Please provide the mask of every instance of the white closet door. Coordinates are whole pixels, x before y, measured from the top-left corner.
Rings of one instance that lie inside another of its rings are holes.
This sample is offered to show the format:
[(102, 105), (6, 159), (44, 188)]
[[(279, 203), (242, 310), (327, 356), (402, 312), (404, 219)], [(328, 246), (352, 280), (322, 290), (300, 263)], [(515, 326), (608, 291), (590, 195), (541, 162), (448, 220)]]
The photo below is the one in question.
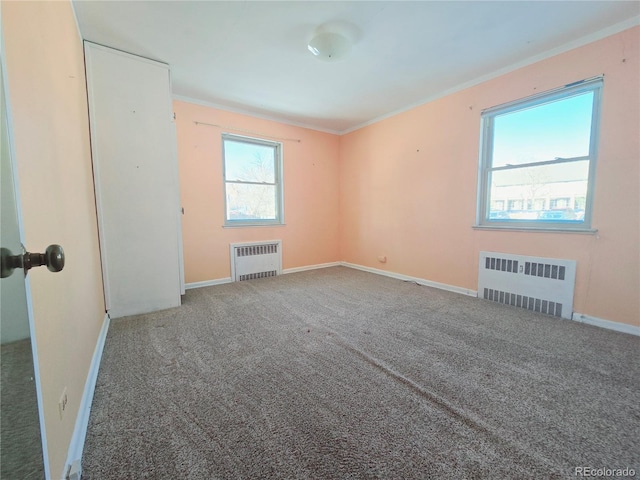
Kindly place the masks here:
[(169, 308), (180, 305), (181, 281), (181, 267), (178, 172), (170, 90), (170, 73), (167, 65), (94, 44), (85, 41), (85, 53), (89, 101), (91, 135), (101, 251), (107, 308), (112, 318)]

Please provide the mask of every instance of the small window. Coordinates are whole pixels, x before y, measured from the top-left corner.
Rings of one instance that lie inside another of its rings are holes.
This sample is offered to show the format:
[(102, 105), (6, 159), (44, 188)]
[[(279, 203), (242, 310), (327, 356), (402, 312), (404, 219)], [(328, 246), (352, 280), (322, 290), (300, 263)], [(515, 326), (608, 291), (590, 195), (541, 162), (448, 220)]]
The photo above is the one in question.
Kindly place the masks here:
[(504, 200), (493, 200), (492, 203), (491, 210), (494, 211), (501, 211), (505, 209), (505, 204)]
[(570, 198), (566, 197), (563, 197), (559, 198), (552, 198), (550, 202), (550, 208), (553, 209), (569, 208)]
[(570, 230), (591, 228), (591, 210), (596, 157), (602, 77), (566, 86), (557, 90), (486, 110), (482, 114), (482, 146), (479, 184), (478, 221), (479, 226), (503, 228), (507, 227)]
[(227, 134), (223, 134), (223, 160), (225, 191), (225, 226), (276, 224), (283, 224), (282, 189), (282, 147), (279, 143)]
[(519, 199), (515, 199), (517, 200), (509, 200), (507, 206), (508, 204), (508, 210), (509, 212), (519, 210), (523, 210), (523, 200)]

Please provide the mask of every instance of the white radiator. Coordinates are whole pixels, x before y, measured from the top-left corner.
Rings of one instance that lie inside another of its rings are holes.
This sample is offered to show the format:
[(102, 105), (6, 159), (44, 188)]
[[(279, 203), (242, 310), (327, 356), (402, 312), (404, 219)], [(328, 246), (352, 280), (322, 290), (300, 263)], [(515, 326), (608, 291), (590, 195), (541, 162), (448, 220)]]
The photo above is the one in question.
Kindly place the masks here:
[(480, 252), (478, 288), (478, 297), (497, 302), (560, 317), (570, 319), (572, 315), (576, 268), (576, 261), (572, 260), (535, 257), (489, 252)]
[(282, 274), (282, 256), (281, 252), (282, 240), (269, 241), (249, 243), (238, 243), (230, 244), (231, 272), (231, 277), (233, 281), (241, 281), (275, 276)]

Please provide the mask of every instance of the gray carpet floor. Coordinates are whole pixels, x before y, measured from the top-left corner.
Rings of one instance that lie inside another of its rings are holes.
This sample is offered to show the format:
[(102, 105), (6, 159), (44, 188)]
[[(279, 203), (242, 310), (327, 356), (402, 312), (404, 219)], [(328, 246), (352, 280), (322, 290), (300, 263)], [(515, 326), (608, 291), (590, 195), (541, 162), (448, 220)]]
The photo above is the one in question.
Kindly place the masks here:
[(31, 340), (27, 338), (0, 346), (0, 369), (1, 373), (0, 390), (0, 480), (37, 480), (45, 477), (36, 389), (35, 384)]
[(180, 308), (112, 321), (103, 353), (83, 456), (83, 478), (87, 480), (138, 478), (165, 479), (318, 478), (443, 478), (575, 478), (575, 467), (640, 469), (640, 440), (639, 338), (343, 267), (335, 267), (188, 291)]

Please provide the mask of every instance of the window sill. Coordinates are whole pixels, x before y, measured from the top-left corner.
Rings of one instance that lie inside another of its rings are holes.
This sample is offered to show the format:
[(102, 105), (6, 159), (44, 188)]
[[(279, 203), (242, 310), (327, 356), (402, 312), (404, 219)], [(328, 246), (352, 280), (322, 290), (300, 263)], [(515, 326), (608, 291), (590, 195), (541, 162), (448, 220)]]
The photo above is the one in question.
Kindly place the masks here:
[(239, 228), (268, 227), (283, 227), (287, 225), (284, 223), (243, 223), (241, 224), (228, 224), (222, 225), (222, 228), (231, 228), (229, 229)]
[(537, 233), (552, 233), (575, 234), (579, 234), (594, 235), (598, 233), (598, 229), (573, 228), (567, 227), (560, 227), (556, 228), (548, 227), (535, 227), (498, 225), (494, 226), (486, 225), (474, 225), (471, 227), (475, 230), (508, 231), (528, 232)]

